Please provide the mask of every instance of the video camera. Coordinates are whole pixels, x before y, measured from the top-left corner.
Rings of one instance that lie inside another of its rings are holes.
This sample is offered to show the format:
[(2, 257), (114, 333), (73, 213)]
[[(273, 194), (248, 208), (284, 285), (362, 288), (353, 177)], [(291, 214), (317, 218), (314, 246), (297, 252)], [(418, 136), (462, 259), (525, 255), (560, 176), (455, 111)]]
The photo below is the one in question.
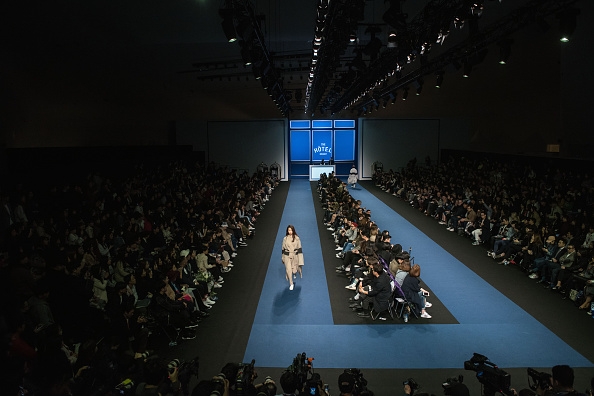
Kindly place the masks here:
[(363, 376), (362, 372), (356, 368), (352, 368), (350, 369), (345, 369), (344, 372), (350, 375), (354, 380), (354, 386), (353, 395), (360, 395), (368, 391), (367, 386), (367, 380)]
[(471, 359), (464, 362), (464, 366), (465, 370), (475, 371), (477, 379), (484, 387), (483, 396), (492, 396), (497, 392), (501, 393), (508, 396), (512, 396), (513, 392), (511, 389), (511, 376), (506, 372), (498, 368), (494, 363), (490, 362), (486, 356), (476, 353), (474, 353)]
[(534, 391), (538, 389), (545, 390), (549, 389), (551, 386), (551, 381), (552, 375), (548, 373), (543, 372), (539, 372), (531, 368), (527, 368), (528, 380), (528, 384), (530, 389)]
[(254, 367), (255, 365), (255, 358), (249, 363), (240, 363), (236, 378), (236, 387), (235, 385), (236, 392), (236, 396), (246, 396), (250, 394), (250, 390), (252, 387), (253, 380), (257, 377)]
[(305, 352), (299, 354), (293, 359), (293, 363), (286, 370), (296, 375), (296, 376), (301, 387), (303, 385), (313, 376), (313, 367), (312, 363), (314, 359), (313, 357), (307, 357)]

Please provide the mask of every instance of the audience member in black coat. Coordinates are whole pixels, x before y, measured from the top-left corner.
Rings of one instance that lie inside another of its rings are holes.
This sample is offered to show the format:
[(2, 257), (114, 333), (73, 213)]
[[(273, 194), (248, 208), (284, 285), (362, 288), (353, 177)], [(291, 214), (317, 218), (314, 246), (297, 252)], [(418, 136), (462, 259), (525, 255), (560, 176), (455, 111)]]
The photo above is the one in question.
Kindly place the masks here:
[(387, 311), (389, 307), (389, 301), (391, 294), (391, 289), (390, 280), (387, 274), (384, 272), (383, 267), (379, 262), (375, 262), (371, 266), (372, 273), (374, 277), (369, 287), (365, 288), (362, 284), (359, 285), (358, 292), (373, 298), (369, 305), (370, 309), (370, 313), (362, 312), (358, 313), (358, 317), (368, 317), (374, 313), (378, 315), (385, 311)]
[(432, 317), (427, 313), (425, 309), (428, 305), (422, 295), (423, 290), (420, 286), (420, 266), (416, 263), (411, 269), (408, 275), (405, 277), (401, 288), (407, 300), (414, 304), (415, 312), (416, 316), (428, 319)]

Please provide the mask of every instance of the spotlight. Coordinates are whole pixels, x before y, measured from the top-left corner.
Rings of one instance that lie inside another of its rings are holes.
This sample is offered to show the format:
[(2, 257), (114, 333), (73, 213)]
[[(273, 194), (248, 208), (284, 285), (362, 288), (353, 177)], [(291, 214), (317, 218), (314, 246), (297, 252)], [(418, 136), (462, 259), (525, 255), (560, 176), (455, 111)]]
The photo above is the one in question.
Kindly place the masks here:
[(244, 66), (248, 66), (252, 64), (252, 58), (250, 50), (247, 46), (242, 46), (240, 51), (241, 53), (242, 58), (244, 62)]
[(461, 75), (465, 78), (467, 78), (469, 77), (472, 70), (472, 65), (469, 60), (465, 60), (463, 63), (463, 75)]
[(557, 16), (559, 20), (560, 42), (569, 42), (572, 35), (576, 27), (576, 21), (577, 17), (580, 13), (580, 10), (574, 8), (570, 8), (563, 11)]
[(423, 88), (423, 84), (424, 82), (421, 78), (417, 78), (413, 83), (416, 89), (416, 94), (418, 97), (421, 93)]
[(396, 31), (390, 31), (388, 38), (387, 48), (395, 48), (398, 46), (397, 43), (397, 36)]
[(470, 10), (471, 15), (478, 17), (482, 16), (483, 10), (483, 1), (481, 0), (476, 0), (471, 3)]
[(252, 64), (252, 68), (254, 76), (256, 80), (260, 80), (262, 76), (262, 74), (260, 68), (257, 67), (253, 65)]
[(222, 22), (222, 27), (225, 35), (229, 43), (235, 42), (237, 39), (237, 35), (235, 29), (234, 23), (232, 17), (225, 17)]
[(499, 64), (504, 65), (506, 64), (510, 55), (511, 51), (511, 45), (514, 41), (511, 39), (507, 38), (498, 42), (499, 50), (500, 48), (500, 53)]
[(440, 70), (436, 72), (436, 80), (435, 87), (440, 89), (443, 82), (444, 72)]

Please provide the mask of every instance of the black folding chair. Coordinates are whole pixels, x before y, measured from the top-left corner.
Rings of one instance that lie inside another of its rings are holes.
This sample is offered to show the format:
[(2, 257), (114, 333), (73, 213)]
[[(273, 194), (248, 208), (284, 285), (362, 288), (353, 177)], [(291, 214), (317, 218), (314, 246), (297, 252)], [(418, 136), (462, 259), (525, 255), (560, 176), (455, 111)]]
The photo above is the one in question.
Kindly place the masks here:
[(395, 314), (399, 319), (403, 316), (405, 309), (411, 313), (417, 318), (418, 318), (414, 305), (414, 303), (410, 302), (406, 297), (400, 286), (397, 282), (394, 282), (394, 288), (390, 302), (390, 314), (393, 318)]

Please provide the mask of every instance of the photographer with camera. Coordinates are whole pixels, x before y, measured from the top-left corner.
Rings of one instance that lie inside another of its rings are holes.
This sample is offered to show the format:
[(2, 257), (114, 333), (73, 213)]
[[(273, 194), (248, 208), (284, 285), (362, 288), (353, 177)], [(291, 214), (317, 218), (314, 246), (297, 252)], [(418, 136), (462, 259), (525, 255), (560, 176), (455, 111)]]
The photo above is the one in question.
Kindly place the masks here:
[(450, 378), (446, 379), (442, 385), (444, 391), (444, 395), (449, 396), (471, 396), (468, 388), (463, 382), (463, 377), (464, 376), (460, 375), (456, 378)]
[(404, 393), (404, 394), (409, 396), (413, 396), (415, 393), (419, 388), (419, 386), (417, 382), (412, 378), (408, 378), (407, 380), (403, 381)]
[(179, 367), (171, 367), (162, 359), (158, 357), (152, 357), (146, 360), (143, 370), (144, 381), (138, 384), (135, 394), (137, 396), (178, 396), (183, 394), (181, 383), (178, 378), (178, 371)]
[(202, 380), (196, 385), (192, 391), (192, 396), (230, 396), (230, 382), (222, 372), (211, 379), (212, 380)]
[(341, 393), (339, 394), (342, 396), (352, 396), (369, 395), (373, 395), (373, 393), (367, 389), (367, 380), (363, 376), (362, 372), (359, 369), (353, 368), (351, 369), (345, 369), (343, 373), (338, 377), (338, 387)]
[(355, 389), (355, 381), (354, 377), (345, 371), (338, 378), (338, 387), (340, 391), (340, 396), (352, 396)]
[(585, 396), (585, 394), (577, 392), (573, 387), (574, 383), (574, 370), (570, 366), (566, 365), (557, 365), (552, 368), (551, 386), (553, 387), (549, 390), (547, 390), (543, 393), (548, 396)]
[[(284, 371), (280, 378), (280, 384), (283, 392), (282, 395), (285, 396), (295, 396), (300, 386), (298, 382), (297, 376), (292, 372), (288, 371)], [(269, 378), (271, 377), (267, 377), (267, 379)]]

